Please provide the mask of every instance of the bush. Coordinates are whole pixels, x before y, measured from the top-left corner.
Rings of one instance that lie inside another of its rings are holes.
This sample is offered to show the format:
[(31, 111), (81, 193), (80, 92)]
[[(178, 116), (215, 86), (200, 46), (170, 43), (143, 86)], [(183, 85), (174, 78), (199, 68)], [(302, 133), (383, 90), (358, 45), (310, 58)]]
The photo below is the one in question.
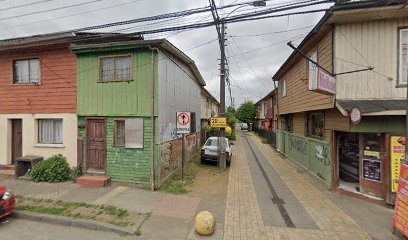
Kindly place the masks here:
[(31, 179), (36, 182), (49, 182), (53, 183), (58, 182), (63, 182), (68, 180), (70, 175), (70, 168), (67, 162), (65, 157), (60, 154), (51, 157), (34, 165), (31, 174)]
[(71, 168), (70, 173), (70, 180), (74, 181), (74, 183), (77, 179), (78, 178), (82, 176), (83, 175), (82, 168), (79, 164), (78, 166), (74, 167)]

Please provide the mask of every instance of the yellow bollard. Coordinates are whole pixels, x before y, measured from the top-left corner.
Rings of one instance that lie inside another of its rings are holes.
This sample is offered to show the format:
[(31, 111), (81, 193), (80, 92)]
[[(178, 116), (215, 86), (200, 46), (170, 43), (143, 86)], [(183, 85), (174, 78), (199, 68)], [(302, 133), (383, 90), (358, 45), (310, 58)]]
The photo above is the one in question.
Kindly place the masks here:
[(206, 236), (210, 235), (215, 231), (215, 227), (216, 223), (214, 215), (208, 211), (201, 211), (196, 215), (195, 222), (195, 229), (198, 234)]

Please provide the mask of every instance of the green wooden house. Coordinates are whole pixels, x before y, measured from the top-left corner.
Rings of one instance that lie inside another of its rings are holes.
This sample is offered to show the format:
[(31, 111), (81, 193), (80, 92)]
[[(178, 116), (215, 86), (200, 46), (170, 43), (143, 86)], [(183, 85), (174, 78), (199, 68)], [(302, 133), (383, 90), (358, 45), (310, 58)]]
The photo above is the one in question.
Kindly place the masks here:
[(195, 121), (200, 119), (200, 90), (205, 83), (194, 62), (182, 52), (166, 40), (144, 40), (139, 37), (129, 38), (124, 38), (119, 35), (108, 40), (97, 38), (89, 42), (72, 45), (71, 49), (77, 56), (77, 104), (78, 126), (78, 155), (83, 165), (86, 174), (106, 175), (114, 181), (127, 182), (148, 185), (157, 188), (164, 180), (180, 167), (181, 155), (181, 136), (176, 133), (176, 111), (188, 111), (193, 113), (192, 123), (192, 132), (187, 138), (187, 148), (190, 156), (199, 144), (200, 121)]

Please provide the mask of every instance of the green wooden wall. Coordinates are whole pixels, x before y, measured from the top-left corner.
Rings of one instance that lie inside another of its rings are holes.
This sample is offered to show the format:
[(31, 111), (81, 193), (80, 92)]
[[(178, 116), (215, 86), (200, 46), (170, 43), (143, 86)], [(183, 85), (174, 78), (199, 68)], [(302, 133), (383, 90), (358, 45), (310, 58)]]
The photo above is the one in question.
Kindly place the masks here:
[[(114, 119), (119, 117), (106, 117), (106, 158), (107, 164), (106, 175), (111, 177), (112, 181), (139, 183), (146, 185), (148, 185), (150, 181), (151, 159), (151, 140), (152, 132), (151, 119), (147, 117), (143, 117), (144, 121), (144, 149), (127, 149), (123, 147), (113, 147), (114, 135)], [(86, 162), (86, 127), (80, 127), (78, 130), (78, 138), (84, 140), (84, 162)], [(85, 126), (86, 118), (84, 117), (78, 117), (78, 125), (81, 126)], [(155, 169), (157, 169), (158, 155), (158, 146), (156, 143), (155, 148), (155, 157), (156, 161)], [(120, 118), (132, 118), (128, 116), (123, 116)], [(155, 176), (158, 176), (157, 170), (156, 172)]]
[[(136, 49), (130, 48), (117, 50), (111, 49), (100, 49), (96, 52), (77, 52), (77, 114), (91, 116), (130, 116), (134, 115), (143, 116), (149, 116), (151, 111), (151, 96), (152, 76), (151, 51), (147, 49)], [(120, 54), (132, 54), (134, 63), (134, 80), (127, 82), (98, 82), (99, 68), (99, 57)], [(157, 71), (158, 55), (155, 51), (155, 91), (156, 99), (159, 99), (157, 95), (157, 78), (158, 80)], [(156, 101), (156, 114), (158, 105)]]
[(278, 148), (285, 156), (301, 165), (318, 176), (323, 179), (327, 186), (330, 186), (332, 178), (331, 169), (332, 169), (331, 148), (330, 144), (326, 142), (311, 138), (307, 137), (300, 136), (287, 132), (277, 131), (278, 143)]

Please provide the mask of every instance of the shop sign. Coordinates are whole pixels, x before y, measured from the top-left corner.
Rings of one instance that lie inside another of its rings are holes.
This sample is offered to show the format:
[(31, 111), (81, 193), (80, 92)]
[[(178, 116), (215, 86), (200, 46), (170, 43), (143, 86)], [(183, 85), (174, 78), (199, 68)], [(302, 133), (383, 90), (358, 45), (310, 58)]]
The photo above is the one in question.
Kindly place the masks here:
[(377, 182), (381, 182), (381, 161), (379, 160), (363, 159), (363, 177), (364, 179)]
[(353, 125), (355, 125), (359, 124), (362, 118), (362, 114), (360, 109), (357, 107), (352, 107), (351, 111), (350, 112), (350, 119)]
[(392, 192), (396, 192), (398, 188), (398, 179), (400, 171), (400, 165), (401, 161), (403, 161), (405, 157), (405, 137), (399, 136), (391, 136), (390, 142), (391, 148), (391, 190)]
[(210, 120), (210, 124), (211, 128), (226, 128), (227, 126), (227, 120), (226, 118), (222, 118), (218, 117), (220, 118), (211, 118)]
[(400, 169), (399, 177), (399, 181), (397, 195), (395, 203), (393, 222), (393, 227), (406, 237), (408, 237), (408, 165), (404, 164), (401, 164)]
[[(311, 91), (319, 92), (324, 94), (335, 95), (336, 91), (336, 79), (328, 73), (318, 67), (313, 63), (309, 61), (308, 85), (308, 89)], [(315, 51), (310, 57), (313, 61), (317, 61), (317, 54)]]

